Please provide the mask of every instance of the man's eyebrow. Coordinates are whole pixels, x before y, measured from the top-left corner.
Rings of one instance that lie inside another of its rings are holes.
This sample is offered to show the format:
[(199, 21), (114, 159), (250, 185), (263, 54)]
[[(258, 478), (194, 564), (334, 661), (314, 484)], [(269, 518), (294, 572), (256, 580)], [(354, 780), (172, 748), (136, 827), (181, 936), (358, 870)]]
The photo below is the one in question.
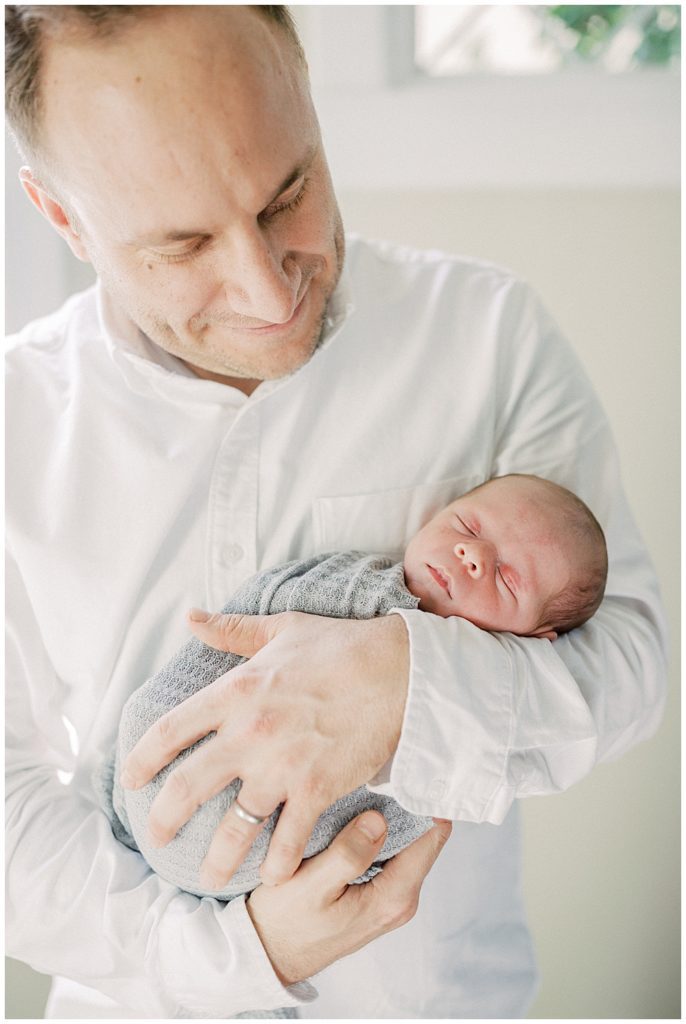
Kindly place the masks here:
[(129, 247), (161, 246), (166, 244), (194, 239), (206, 236), (208, 232), (204, 229), (190, 229), (186, 230), (171, 230), (167, 232), (155, 232), (148, 235), (128, 240), (125, 244)]
[[(126, 242), (129, 247), (137, 247), (155, 245), (159, 246), (176, 242), (186, 241), (207, 236), (208, 232), (205, 228), (181, 230), (175, 229), (164, 232), (157, 232)], [(304, 156), (278, 187), (270, 199), (265, 205), (264, 210), (305, 173), (313, 161), (316, 154), (317, 147), (314, 145), (309, 148)]]

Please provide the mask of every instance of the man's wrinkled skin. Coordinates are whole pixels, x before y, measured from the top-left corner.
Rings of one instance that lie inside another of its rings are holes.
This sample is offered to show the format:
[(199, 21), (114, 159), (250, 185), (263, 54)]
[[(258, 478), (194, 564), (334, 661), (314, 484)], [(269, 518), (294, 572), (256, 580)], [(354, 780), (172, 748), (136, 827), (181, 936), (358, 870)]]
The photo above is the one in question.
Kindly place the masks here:
[[(302, 62), (285, 33), (248, 7), (197, 6), (162, 7), (112, 39), (100, 42), (71, 31), (47, 42), (42, 80), (46, 158), (20, 173), (28, 195), (80, 259), (91, 261), (116, 305), (157, 345), (184, 361), (198, 376), (229, 384), (250, 395), (261, 381), (288, 375), (308, 361), (319, 343), (326, 306), (340, 276), (344, 252), (342, 228)], [(265, 885), (253, 894), (247, 907), (278, 976), (287, 983), (305, 978), (412, 917), (423, 880), (451, 831), (443, 822), (402, 853), (372, 883), (348, 888), (347, 883), (370, 865), (383, 841), (382, 818), (370, 811), (361, 820), (377, 824), (375, 840), (352, 822), (325, 852), (298, 868), (312, 822), (328, 804), (370, 778), (394, 752), (400, 732), (408, 681), (408, 640), (399, 616), (359, 623), (290, 614), (272, 623), (211, 623), (202, 628), (236, 652), (260, 650), (247, 666), (207, 688), (145, 736), (126, 766), (139, 786), (180, 750), (212, 729), (218, 733), (169, 778), (151, 817), (151, 829), (161, 842), (167, 841), (201, 801), (237, 776), (245, 780), (240, 800), (254, 814), (265, 815), (286, 800), (264, 869)], [(230, 813), (210, 850), (205, 867), (220, 885), (240, 862), (257, 829)]]

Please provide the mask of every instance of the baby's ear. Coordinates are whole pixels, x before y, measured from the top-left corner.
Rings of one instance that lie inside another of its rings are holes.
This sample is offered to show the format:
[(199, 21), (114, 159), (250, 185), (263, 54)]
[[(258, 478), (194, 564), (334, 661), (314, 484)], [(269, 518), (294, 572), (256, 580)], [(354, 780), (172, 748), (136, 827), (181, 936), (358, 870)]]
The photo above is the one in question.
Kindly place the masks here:
[(557, 639), (558, 635), (556, 631), (552, 630), (540, 630), (530, 635), (538, 638), (549, 639), (551, 642)]

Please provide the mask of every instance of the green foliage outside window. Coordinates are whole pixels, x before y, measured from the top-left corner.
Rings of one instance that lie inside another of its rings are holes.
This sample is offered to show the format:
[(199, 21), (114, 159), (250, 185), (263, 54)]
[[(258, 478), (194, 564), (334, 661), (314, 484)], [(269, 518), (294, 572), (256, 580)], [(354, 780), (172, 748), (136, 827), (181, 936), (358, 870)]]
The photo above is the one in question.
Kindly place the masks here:
[(559, 5), (547, 7), (549, 18), (555, 19), (576, 35), (573, 51), (577, 57), (589, 61), (595, 60), (606, 50), (619, 31), (630, 27), (634, 29), (636, 36), (636, 46), (633, 52), (633, 60), (640, 65), (666, 65), (680, 56), (681, 7), (673, 5), (647, 5), (643, 6), (627, 5)]

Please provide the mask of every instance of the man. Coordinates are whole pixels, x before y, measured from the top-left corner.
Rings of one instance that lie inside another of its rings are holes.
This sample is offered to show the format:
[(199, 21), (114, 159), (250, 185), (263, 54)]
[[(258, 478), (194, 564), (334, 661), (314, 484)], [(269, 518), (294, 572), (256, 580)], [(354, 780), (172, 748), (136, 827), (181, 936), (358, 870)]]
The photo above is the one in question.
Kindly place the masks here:
[[(9, 359), (9, 563), (12, 621), (9, 648), (9, 953), (62, 978), (52, 993), (49, 1016), (225, 1016), (288, 1007), (314, 1017), (517, 1017), (525, 1014), (536, 983), (519, 888), (517, 796), (558, 791), (655, 730), (663, 700), (663, 636), (654, 578), (623, 500), (608, 426), (577, 363), (528, 289), (493, 267), (350, 240), (347, 253), (299, 47), (281, 8), (102, 8), (9, 8), (8, 110), (30, 166), (21, 172), (26, 192), (78, 256), (94, 263), (100, 285), (23, 332)], [(338, 547), (399, 553), (411, 533), (449, 498), (506, 471), (556, 478), (586, 500), (606, 529), (611, 560), (607, 599), (593, 622), (555, 642), (486, 634), (465, 621), (409, 611), (361, 624), (304, 616), (210, 622), (208, 638), (252, 659), (163, 722), (126, 767), (134, 786), (202, 734), (216, 732), (185, 774), (174, 772), (151, 817), (151, 833), (163, 844), (215, 788), (240, 776), (242, 814), (229, 813), (204, 866), (216, 884), (241, 860), (265, 814), (285, 803), (259, 889), (245, 902), (200, 901), (156, 879), (137, 855), (116, 844), (93, 796), (89, 774), (111, 746), (124, 700), (188, 635), (180, 616), (191, 603), (215, 608), (256, 568)], [(310, 824), (325, 805), (364, 781), (391, 793), (409, 810), (435, 816), (439, 823), (367, 886), (347, 888), (383, 842), (383, 821), (373, 813), (341, 834), (330, 849), (298, 868)], [(55, 770), (74, 775), (64, 787)]]

